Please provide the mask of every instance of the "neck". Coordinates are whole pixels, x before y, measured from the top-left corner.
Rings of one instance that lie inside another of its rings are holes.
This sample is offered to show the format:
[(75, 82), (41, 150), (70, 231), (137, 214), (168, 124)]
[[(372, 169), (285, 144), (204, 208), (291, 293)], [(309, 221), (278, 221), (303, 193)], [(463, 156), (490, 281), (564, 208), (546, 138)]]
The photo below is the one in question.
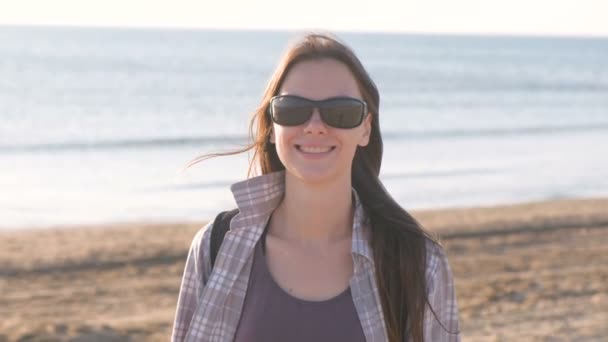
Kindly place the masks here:
[(293, 176), (286, 174), (285, 183), (285, 194), (282, 201), (273, 214), (269, 233), (281, 238), (299, 243), (316, 244), (330, 243), (345, 239), (350, 239), (352, 232), (353, 217), (354, 209), (352, 199), (352, 190), (350, 177), (318, 185), (307, 184)]

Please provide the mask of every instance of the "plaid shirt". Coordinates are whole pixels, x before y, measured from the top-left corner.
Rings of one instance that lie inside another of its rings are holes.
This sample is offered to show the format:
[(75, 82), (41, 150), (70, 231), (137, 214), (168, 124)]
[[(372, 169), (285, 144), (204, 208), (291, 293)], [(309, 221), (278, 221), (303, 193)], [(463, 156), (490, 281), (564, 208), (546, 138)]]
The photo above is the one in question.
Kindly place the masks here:
[[(212, 273), (209, 254), (210, 238), (210, 224), (202, 228), (193, 239), (187, 259), (178, 300), (171, 342), (230, 341), (234, 339), (246, 293), (252, 264), (254, 247), (262, 234), (268, 220), (282, 199), (284, 193), (285, 175), (282, 171), (253, 178), (234, 184), (231, 188), (240, 212), (232, 221), (218, 253)], [(376, 280), (372, 249), (369, 241), (369, 228), (366, 222), (366, 214), (354, 190), (355, 208), (352, 238), (352, 254), (354, 265), (354, 272), (350, 285), (354, 304), (367, 341), (388, 341)], [(427, 307), (424, 318), (424, 331), (425, 341), (451, 342), (460, 340), (459, 335), (446, 332), (441, 324), (451, 332), (459, 331), (458, 312), (451, 271), (446, 256), (440, 248), (429, 242), (427, 246), (427, 268), (426, 273), (429, 301), (442, 324), (438, 322)]]

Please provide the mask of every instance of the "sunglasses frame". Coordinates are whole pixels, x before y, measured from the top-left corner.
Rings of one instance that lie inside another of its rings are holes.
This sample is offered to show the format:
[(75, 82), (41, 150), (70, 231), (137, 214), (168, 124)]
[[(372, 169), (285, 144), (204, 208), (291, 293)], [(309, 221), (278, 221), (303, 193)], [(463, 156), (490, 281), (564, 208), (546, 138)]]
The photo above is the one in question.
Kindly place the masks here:
[[(267, 111), (272, 121), (277, 124), (283, 126), (293, 127), (301, 125), (309, 121), (314, 113), (314, 108), (318, 109), (321, 119), (323, 123), (333, 128), (344, 129), (352, 129), (360, 126), (365, 118), (368, 114), (366, 102), (360, 99), (352, 97), (344, 96), (331, 97), (323, 100), (314, 100), (299, 96), (286, 94), (287, 95), (280, 95), (274, 96), (270, 99), (268, 109)], [(357, 124), (351, 127), (337, 127), (327, 122), (323, 114), (323, 105), (328, 102), (334, 101), (336, 100), (344, 100), (355, 101), (362, 104), (362, 110), (363, 114)], [(309, 103), (311, 108), (310, 114), (308, 116), (307, 120), (300, 124), (290, 125), (286, 125), (276, 122), (274, 116), (272, 103), (276, 100), (282, 98), (292, 98)]]

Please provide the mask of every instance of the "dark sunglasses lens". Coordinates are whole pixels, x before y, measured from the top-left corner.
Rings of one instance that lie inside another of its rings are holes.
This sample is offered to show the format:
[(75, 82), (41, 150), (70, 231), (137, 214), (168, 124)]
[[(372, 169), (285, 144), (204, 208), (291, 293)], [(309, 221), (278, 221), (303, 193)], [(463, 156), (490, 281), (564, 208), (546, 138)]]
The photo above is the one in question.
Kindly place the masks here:
[(309, 102), (297, 98), (289, 97), (280, 97), (272, 100), (271, 105), (271, 110), (273, 121), (280, 125), (289, 126), (294, 126), (304, 124), (310, 117), (313, 110)]
[(354, 128), (361, 124), (364, 114), (364, 105), (360, 101), (345, 99), (337, 99), (324, 104), (321, 111), (323, 120), (329, 125), (338, 128)]

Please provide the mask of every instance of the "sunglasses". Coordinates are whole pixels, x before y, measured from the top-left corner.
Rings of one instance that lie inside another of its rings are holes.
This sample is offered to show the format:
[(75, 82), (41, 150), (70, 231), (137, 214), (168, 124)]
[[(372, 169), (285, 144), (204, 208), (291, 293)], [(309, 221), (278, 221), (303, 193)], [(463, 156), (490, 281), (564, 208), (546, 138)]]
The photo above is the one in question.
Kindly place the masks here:
[(336, 128), (347, 129), (354, 128), (360, 125), (367, 113), (367, 106), (365, 102), (357, 98), (345, 97), (334, 97), (317, 101), (293, 95), (280, 95), (272, 97), (270, 101), (269, 112), (273, 121), (278, 125), (287, 126), (296, 126), (304, 124), (311, 118), (315, 108), (318, 108), (322, 121), (329, 126)]

